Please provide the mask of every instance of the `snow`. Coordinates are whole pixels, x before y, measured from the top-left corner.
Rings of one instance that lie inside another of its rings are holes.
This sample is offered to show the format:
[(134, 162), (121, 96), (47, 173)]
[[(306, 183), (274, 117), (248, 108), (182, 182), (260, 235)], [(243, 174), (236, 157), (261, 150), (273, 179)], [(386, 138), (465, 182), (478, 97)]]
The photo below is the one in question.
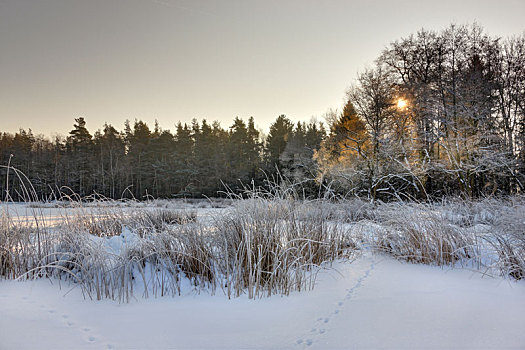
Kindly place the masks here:
[(245, 296), (229, 300), (220, 290), (214, 296), (189, 290), (181, 297), (139, 298), (124, 305), (111, 300), (93, 301), (84, 299), (79, 288), (71, 289), (71, 285), (43, 279), (35, 281), (0, 281), (0, 349), (164, 349), (171, 348), (196, 349), (447, 349), (525, 349), (525, 283), (495, 278), (460, 269), (444, 269), (431, 266), (402, 263), (387, 257), (366, 253), (353, 262), (338, 262), (330, 269), (322, 270), (318, 276), (315, 289), (307, 292), (296, 292), (287, 297), (275, 296), (251, 301)]
[[(219, 287), (213, 296), (205, 290), (196, 291), (187, 283), (183, 283), (183, 295), (142, 299), (139, 285), (131, 302), (122, 304), (112, 300), (95, 301), (84, 298), (79, 287), (72, 284), (46, 279), (22, 282), (0, 279), (0, 349), (294, 349), (525, 349), (525, 281), (514, 281), (470, 271), (459, 266), (455, 269), (403, 263), (386, 256), (372, 254), (366, 250), (356, 261), (338, 262), (318, 274), (315, 290), (292, 293), (289, 297), (274, 296), (250, 301), (246, 295), (229, 300)], [(48, 224), (61, 222), (64, 216), (77, 214), (104, 215), (104, 209), (96, 206), (85, 208), (29, 208), (23, 204), (0, 205), (0, 214), (9, 212), (16, 220), (22, 221), (34, 215), (45, 218)], [(125, 228), (121, 235), (105, 238), (91, 237), (109, 253), (117, 255), (137, 240), (137, 236)], [(354, 236), (373, 237), (386, 227), (372, 221), (362, 220), (357, 223), (340, 223)], [(140, 203), (126, 203), (115, 208), (129, 214), (138, 209), (169, 208), (195, 210), (190, 204), (166, 202), (153, 206)], [(211, 207), (196, 210), (199, 222), (208, 223), (214, 221), (214, 216), (228, 209)], [(492, 226), (479, 222), (463, 230), (471, 233), (490, 232)], [(493, 258), (487, 251), (483, 254), (485, 261)]]
[(26, 203), (13, 202), (15, 203), (0, 201), (0, 217), (4, 216), (9, 217), (15, 223), (24, 224), (28, 226), (35, 226), (35, 218), (41, 223), (49, 227), (57, 225), (75, 216), (87, 216), (92, 218), (103, 217), (109, 212), (120, 214), (132, 215), (138, 211), (150, 211), (162, 209), (178, 210), (182, 212), (195, 212), (199, 221), (203, 222), (222, 212), (227, 208), (228, 204), (222, 204), (222, 206), (212, 207), (210, 203), (204, 201), (199, 203), (198, 205), (187, 203), (182, 200), (175, 200), (169, 201), (157, 200), (152, 203), (136, 202), (131, 201), (127, 202), (122, 202), (112, 201), (107, 204), (105, 202), (85, 203), (79, 204), (75, 202), (71, 203), (65, 202), (38, 203), (34, 208)]

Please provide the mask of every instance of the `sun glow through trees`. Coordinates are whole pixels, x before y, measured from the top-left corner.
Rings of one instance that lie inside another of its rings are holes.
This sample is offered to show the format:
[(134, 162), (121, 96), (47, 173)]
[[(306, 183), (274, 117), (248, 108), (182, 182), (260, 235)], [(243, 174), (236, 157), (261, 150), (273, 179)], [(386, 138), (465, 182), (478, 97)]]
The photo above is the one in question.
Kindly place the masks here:
[(397, 101), (397, 108), (401, 110), (403, 110), (407, 108), (407, 101), (405, 99), (401, 98), (400, 97)]

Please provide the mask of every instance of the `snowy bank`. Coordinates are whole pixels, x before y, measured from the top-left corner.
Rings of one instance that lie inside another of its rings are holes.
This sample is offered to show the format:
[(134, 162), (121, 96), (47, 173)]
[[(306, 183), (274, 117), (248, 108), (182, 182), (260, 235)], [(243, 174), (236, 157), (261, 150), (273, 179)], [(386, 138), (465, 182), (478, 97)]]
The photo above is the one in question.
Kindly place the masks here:
[(42, 280), (19, 282), (3, 280), (0, 284), (0, 349), (284, 349), (524, 349), (525, 343), (525, 283), (490, 277), (460, 269), (451, 270), (431, 266), (402, 263), (387, 257), (366, 254), (355, 261), (335, 264), (335, 270), (324, 270), (319, 273), (315, 289), (307, 292), (294, 292), (288, 297), (275, 296), (251, 301), (245, 296), (229, 300), (222, 292), (212, 296), (205, 293), (190, 292), (180, 297), (136, 299), (124, 304), (107, 299), (95, 302), (83, 298), (79, 288), (72, 290), (67, 286), (50, 285), (49, 280)]

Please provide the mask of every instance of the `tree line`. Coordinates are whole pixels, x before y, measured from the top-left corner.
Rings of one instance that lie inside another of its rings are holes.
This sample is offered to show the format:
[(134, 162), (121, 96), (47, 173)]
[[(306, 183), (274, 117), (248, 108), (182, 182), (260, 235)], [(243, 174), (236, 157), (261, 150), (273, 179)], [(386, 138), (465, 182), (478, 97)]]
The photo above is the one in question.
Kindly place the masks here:
[(73, 127), (66, 138), (57, 136), (54, 140), (22, 129), (14, 135), (6, 132), (0, 133), (0, 159), (4, 176), (11, 172), (0, 185), (5, 200), (8, 194), (13, 200), (21, 200), (24, 194), (18, 189), (31, 183), (40, 199), (56, 198), (63, 194), (85, 197), (94, 193), (109, 198), (188, 197), (217, 196), (222, 191), (241, 192), (245, 187), (262, 186), (268, 180), (276, 181), (287, 174), (315, 177), (314, 168), (298, 168), (297, 163), (313, 162), (313, 155), (319, 148), (326, 134), (323, 124), (315, 121), (294, 123), (284, 115), (280, 115), (271, 126), (268, 136), (263, 137), (256, 128), (253, 116), (246, 121), (236, 117), (229, 129), (224, 129), (219, 123), (193, 120), (190, 125), (178, 122), (175, 132), (164, 130), (156, 123), (153, 129), (140, 119), (131, 124), (128, 120), (121, 132), (108, 123), (91, 135), (86, 126), (85, 117), (76, 118)]
[[(92, 136), (86, 128), (84, 117), (77, 118), (68, 137), (51, 140), (24, 130), (14, 134), (0, 133), (0, 162), (18, 168), (26, 174), (41, 197), (51, 196), (60, 187), (82, 195), (97, 193), (112, 198), (129, 197), (215, 196), (222, 190), (240, 191), (245, 186), (264, 186), (266, 179), (290, 182), (308, 196), (327, 191), (381, 200), (409, 198), (427, 200), (456, 195), (472, 198), (483, 196), (523, 193), (525, 187), (525, 35), (502, 38), (489, 36), (479, 25), (452, 25), (441, 31), (423, 30), (387, 45), (370, 68), (364, 70), (349, 89), (342, 110), (330, 110), (325, 116), (326, 124), (315, 122), (294, 124), (284, 115), (278, 116), (265, 137), (256, 128), (252, 117), (246, 122), (237, 117), (226, 130), (218, 122), (194, 121), (189, 125), (178, 123), (173, 133), (156, 124), (153, 129), (140, 120), (126, 124), (122, 132), (107, 124)], [(18, 177), (12, 176), (0, 186), (4, 194), (11, 180), (15, 186)]]

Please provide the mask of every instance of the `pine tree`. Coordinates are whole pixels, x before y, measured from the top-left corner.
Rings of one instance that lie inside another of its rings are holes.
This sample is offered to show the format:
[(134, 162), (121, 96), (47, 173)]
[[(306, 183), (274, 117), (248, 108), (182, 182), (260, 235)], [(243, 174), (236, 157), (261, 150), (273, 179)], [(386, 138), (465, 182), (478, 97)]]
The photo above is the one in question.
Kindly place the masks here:
[(68, 183), (72, 190), (76, 193), (82, 196), (87, 195), (92, 193), (94, 189), (93, 172), (91, 171), (93, 167), (93, 144), (92, 137), (86, 127), (86, 123), (84, 117), (80, 117), (75, 119), (74, 129), (70, 131), (69, 136), (66, 142), (66, 152), (68, 163), (67, 169)]
[(280, 115), (273, 124), (271, 124), (268, 136), (266, 140), (265, 153), (266, 172), (267, 171), (269, 175), (275, 175), (277, 170), (278, 171), (282, 170), (282, 166), (280, 159), (281, 154), (285, 151), (287, 143), (293, 134), (293, 123), (284, 115)]
[(151, 136), (151, 132), (148, 126), (142, 120), (136, 120), (133, 127), (133, 131), (128, 136), (129, 147), (127, 155), (132, 170), (132, 192), (136, 198), (144, 198), (145, 195), (151, 195), (153, 187), (152, 164), (153, 162), (152, 153), (150, 148)]

